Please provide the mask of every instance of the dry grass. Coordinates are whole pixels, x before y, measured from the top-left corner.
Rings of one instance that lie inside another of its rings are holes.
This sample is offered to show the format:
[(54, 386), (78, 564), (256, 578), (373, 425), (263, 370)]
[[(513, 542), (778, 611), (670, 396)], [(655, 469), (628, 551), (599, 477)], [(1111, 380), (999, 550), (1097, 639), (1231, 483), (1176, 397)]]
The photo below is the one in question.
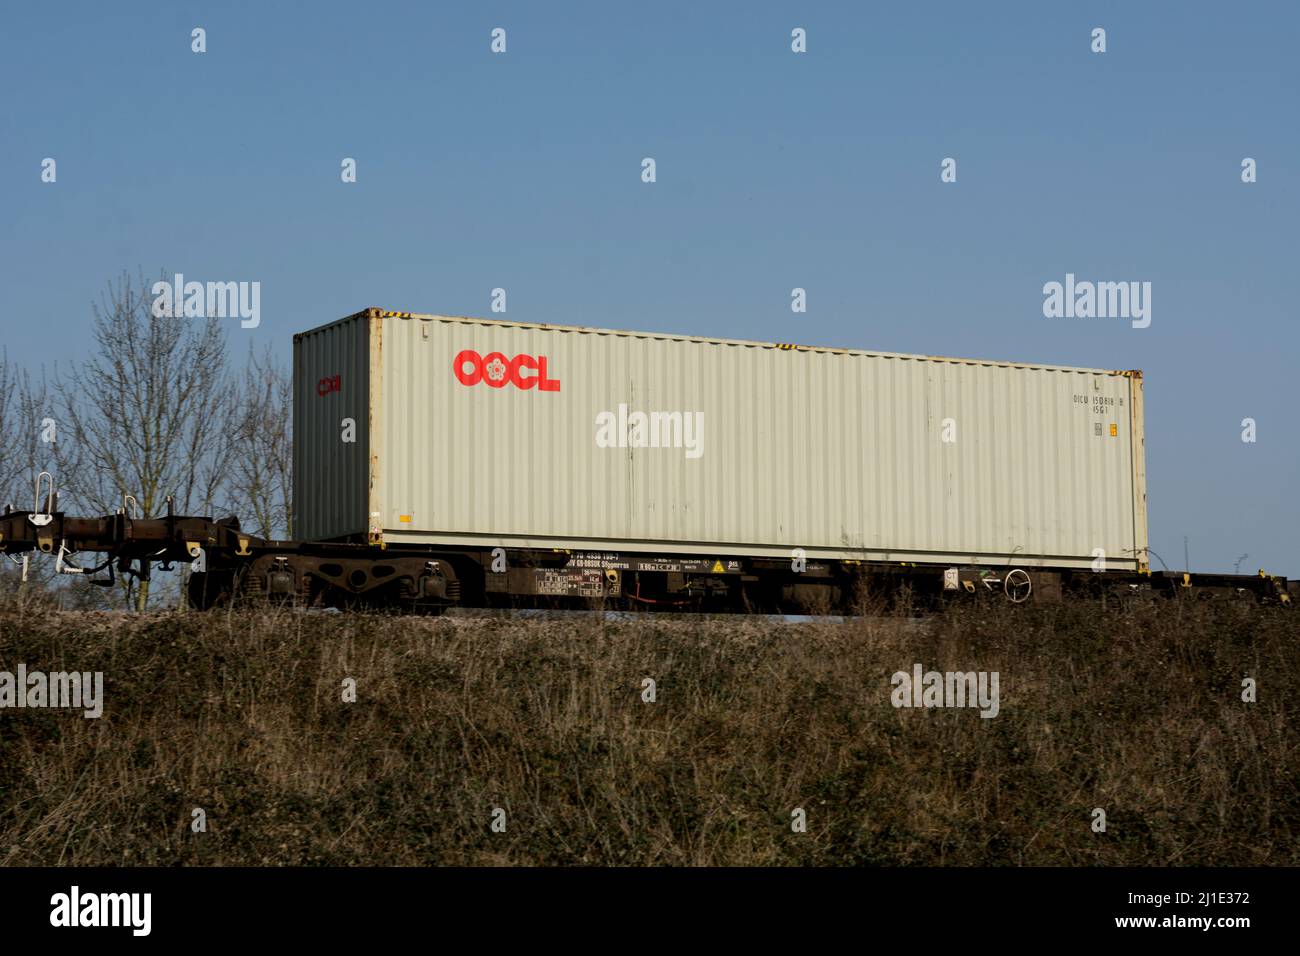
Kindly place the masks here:
[[(99, 721), (65, 711), (0, 710), (0, 864), (400, 864), (779, 864), (1300, 865), (1300, 762), (1291, 716), (1300, 680), (1300, 615), (1245, 605), (1170, 604), (1114, 611), (1089, 602), (1032, 608), (968, 607), (919, 622), (885, 616), (801, 625), (749, 619), (428, 619), (259, 612), (126, 616), (68, 612), (6, 598), (0, 605), (0, 668), (104, 671), (107, 702)], [(889, 675), (916, 662), (937, 670), (998, 670), (1002, 713), (986, 721), (973, 710), (894, 710)], [(1242, 703), (1240, 681), (1249, 674), (1259, 681), (1259, 703)], [(342, 703), (341, 681), (350, 675), (358, 683), (358, 702)], [(208, 833), (189, 830), (194, 807), (207, 810)], [(1089, 829), (1094, 806), (1108, 813), (1106, 834)], [(507, 810), (506, 833), (489, 829), (494, 806)], [(795, 806), (807, 810), (807, 833), (790, 831)], [(641, 681), (657, 680), (657, 702), (642, 702)]]

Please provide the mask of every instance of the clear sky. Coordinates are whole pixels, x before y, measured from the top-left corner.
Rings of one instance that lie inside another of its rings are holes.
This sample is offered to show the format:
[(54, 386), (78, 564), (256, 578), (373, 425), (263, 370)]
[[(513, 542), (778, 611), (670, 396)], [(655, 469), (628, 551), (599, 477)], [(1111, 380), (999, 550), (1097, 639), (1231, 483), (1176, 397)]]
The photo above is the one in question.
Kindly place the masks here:
[[(1179, 569), (1186, 534), (1195, 570), (1265, 569), (1300, 576), (1300, 327), (1297, 323), (1300, 5), (1292, 3), (556, 3), (137, 3), (9, 4), (0, 33), (0, 182), (3, 343), (11, 359), (33, 366), (82, 354), (94, 299), (120, 271), (261, 283), (261, 326), (229, 329), (233, 350), (271, 342), (287, 360), (291, 334), (369, 306), (488, 316), (492, 288), (507, 288), (509, 319), (1145, 371), (1151, 547)], [(1043, 285), (1069, 274), (1095, 281), (1150, 281), (1152, 322), (1043, 317)], [(791, 288), (807, 289), (808, 312), (791, 313)], [(939, 181), (944, 157), (957, 159), (957, 182)], [(192, 28), (206, 29), (207, 53), (191, 53)], [(356, 158), (357, 183), (341, 182), (342, 158)], [(793, 28), (807, 29), (807, 53), (791, 52)], [(41, 183), (43, 158), (57, 160), (57, 183)], [(507, 53), (490, 52), (494, 27), (506, 29)], [(642, 158), (655, 158), (657, 183), (641, 182)], [(1093, 27), (1106, 29), (1106, 53), (1091, 52)], [(1258, 182), (1242, 183), (1244, 157), (1256, 159)], [(1240, 440), (1246, 417), (1257, 420), (1257, 442)]]

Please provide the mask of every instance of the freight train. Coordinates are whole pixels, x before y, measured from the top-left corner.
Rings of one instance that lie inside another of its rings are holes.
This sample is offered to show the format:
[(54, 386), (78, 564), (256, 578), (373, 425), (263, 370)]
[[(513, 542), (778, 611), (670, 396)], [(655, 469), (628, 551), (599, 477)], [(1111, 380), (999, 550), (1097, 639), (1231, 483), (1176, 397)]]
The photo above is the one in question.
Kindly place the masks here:
[(138, 517), (127, 508), (93, 519), (58, 512), (52, 478), (38, 477), (33, 509), (0, 514), (0, 552), (54, 554), (58, 570), (110, 585), (116, 573), (148, 578), (152, 565), (191, 562), (187, 596), (196, 609), (255, 599), (335, 607), (377, 606), (435, 613), (454, 606), (594, 606), (662, 610), (806, 611), (850, 609), (865, 592), (899, 592), (926, 603), (981, 594), (1016, 603), (1096, 590), (1242, 597), (1290, 606), (1300, 597), (1300, 583), (1262, 571), (1255, 576), (1152, 572), (1148, 558), (1142, 373), (879, 352), (386, 311), (374, 307), (294, 336), (294, 540), (268, 540), (242, 531), (237, 519), (172, 515)]

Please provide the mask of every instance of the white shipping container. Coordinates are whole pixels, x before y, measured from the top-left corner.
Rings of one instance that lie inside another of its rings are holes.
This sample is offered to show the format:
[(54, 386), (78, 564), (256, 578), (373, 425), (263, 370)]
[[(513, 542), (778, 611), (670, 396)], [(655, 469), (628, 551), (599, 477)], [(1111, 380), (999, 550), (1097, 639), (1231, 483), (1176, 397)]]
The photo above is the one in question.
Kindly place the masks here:
[(1147, 540), (1141, 373), (895, 354), (369, 310), (295, 336), (295, 536), (309, 540), (346, 539), (455, 546), (782, 557), (801, 547), (809, 558), (1087, 568), (1103, 557), (1106, 569), (1145, 569)]

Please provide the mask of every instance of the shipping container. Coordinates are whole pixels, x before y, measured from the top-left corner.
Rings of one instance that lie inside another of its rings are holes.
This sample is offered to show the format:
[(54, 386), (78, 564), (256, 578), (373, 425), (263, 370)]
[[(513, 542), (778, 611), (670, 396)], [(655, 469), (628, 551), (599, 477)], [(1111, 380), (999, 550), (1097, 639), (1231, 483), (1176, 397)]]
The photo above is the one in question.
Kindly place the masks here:
[(511, 322), (369, 310), (294, 336), (294, 501), (297, 538), (454, 547), (776, 557), (845, 560), (1145, 571), (1147, 536), (1141, 373)]

